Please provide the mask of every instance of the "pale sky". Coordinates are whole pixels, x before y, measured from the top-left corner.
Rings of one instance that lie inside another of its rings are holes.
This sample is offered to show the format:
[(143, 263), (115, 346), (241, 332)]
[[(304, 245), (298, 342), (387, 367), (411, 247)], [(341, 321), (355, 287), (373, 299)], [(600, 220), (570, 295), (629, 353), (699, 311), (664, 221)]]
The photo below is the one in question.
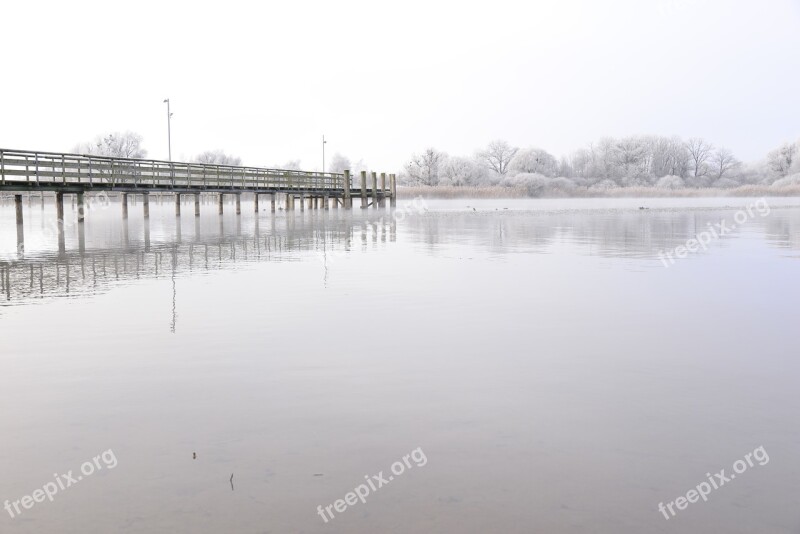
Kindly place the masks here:
[(206, 149), (223, 149), (251, 165), (272, 165), (299, 158), (304, 169), (321, 168), (321, 136), (328, 138), (327, 155), (340, 151), (354, 161), (363, 158), (374, 171), (396, 172), (412, 153), (431, 146), (454, 155), (469, 155), (496, 137), (518, 146), (540, 146), (559, 156), (606, 135), (619, 136), (642, 133), (703, 137), (733, 150), (741, 160), (756, 160), (784, 141), (800, 139), (800, 0), (725, 1), (717, 0), (583, 0), (463, 2), (218, 2), (4, 2), (0, 11), (0, 147), (63, 152), (106, 131), (131, 130), (142, 134), (150, 157), (167, 159), (166, 97), (172, 99), (172, 159), (185, 160)]

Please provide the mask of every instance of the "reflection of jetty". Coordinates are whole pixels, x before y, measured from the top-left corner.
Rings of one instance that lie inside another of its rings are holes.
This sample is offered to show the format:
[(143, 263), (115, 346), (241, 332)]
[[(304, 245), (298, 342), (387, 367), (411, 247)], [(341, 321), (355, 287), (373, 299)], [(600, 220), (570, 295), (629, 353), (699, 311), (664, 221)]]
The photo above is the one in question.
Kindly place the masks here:
[(128, 195), (142, 195), (144, 218), (149, 217), (149, 195), (154, 192), (174, 195), (176, 216), (181, 214), (181, 195), (193, 195), (195, 216), (200, 216), (200, 194), (208, 193), (218, 194), (218, 213), (224, 213), (223, 195), (234, 195), (237, 214), (241, 213), (241, 194), (253, 194), (255, 211), (259, 212), (259, 195), (269, 195), (271, 211), (275, 213), (278, 194), (283, 198), (286, 210), (294, 210), (298, 200), (300, 209), (352, 208), (353, 195), (360, 197), (361, 207), (383, 207), (388, 197), (391, 207), (396, 206), (396, 180), (394, 174), (360, 172), (360, 184), (354, 184), (349, 170), (339, 173), (312, 172), (214, 164), (172, 162), (73, 154), (0, 149), (0, 191), (14, 192), (19, 245), (24, 242), (22, 230), (23, 220), (22, 192), (54, 192), (58, 221), (64, 221), (64, 194), (74, 194), (77, 202), (79, 223), (84, 220), (87, 201), (90, 206), (94, 196), (117, 192), (121, 194), (123, 218), (128, 216)]
[[(55, 296), (79, 295), (104, 291), (116, 284), (140, 279), (182, 276), (194, 272), (204, 272), (234, 268), (241, 264), (269, 261), (296, 261), (303, 255), (314, 254), (323, 262), (331, 262), (338, 256), (353, 250), (365, 250), (396, 239), (396, 224), (393, 218), (380, 218), (376, 216), (363, 218), (335, 217), (306, 221), (292, 217), (286, 218), (278, 230), (274, 216), (269, 218), (269, 230), (261, 231), (258, 220), (250, 233), (204, 237), (176, 238), (150, 244), (149, 225), (145, 222), (145, 239), (129, 241), (125, 236), (120, 243), (108, 247), (96, 248), (82, 246), (82, 250), (52, 252), (0, 262), (0, 304), (24, 302)], [(82, 234), (85, 228), (80, 223), (78, 231)], [(85, 236), (79, 239), (85, 244)]]

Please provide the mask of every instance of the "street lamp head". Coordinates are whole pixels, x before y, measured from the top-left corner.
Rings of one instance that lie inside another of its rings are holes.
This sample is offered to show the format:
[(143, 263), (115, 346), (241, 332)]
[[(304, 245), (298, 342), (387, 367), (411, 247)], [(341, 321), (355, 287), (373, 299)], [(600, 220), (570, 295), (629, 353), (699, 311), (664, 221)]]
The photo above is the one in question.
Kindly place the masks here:
[(169, 101), (168, 97), (166, 100), (165, 98), (163, 102), (165, 103), (168, 103)]

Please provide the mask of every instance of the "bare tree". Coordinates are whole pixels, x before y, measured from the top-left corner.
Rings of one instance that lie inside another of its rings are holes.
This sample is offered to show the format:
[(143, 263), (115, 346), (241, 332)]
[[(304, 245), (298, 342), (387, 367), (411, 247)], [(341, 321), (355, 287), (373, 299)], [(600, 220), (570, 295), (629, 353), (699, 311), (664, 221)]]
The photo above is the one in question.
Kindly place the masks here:
[(411, 160), (405, 167), (410, 182), (423, 185), (433, 186), (438, 185), (439, 179), (439, 168), (445, 160), (448, 155), (433, 148), (428, 148), (420, 155), (414, 154)]
[(689, 153), (690, 164), (694, 177), (700, 177), (707, 173), (708, 168), (706, 163), (711, 156), (713, 149), (713, 145), (700, 138), (690, 138), (686, 143), (686, 148)]
[(142, 146), (143, 137), (139, 134), (128, 131), (125, 132), (116, 132), (97, 136), (95, 140), (77, 145), (73, 148), (73, 152), (81, 154), (114, 157), (136, 159), (146, 158), (147, 152)]
[(715, 176), (717, 180), (721, 179), (728, 173), (737, 167), (740, 163), (733, 155), (731, 151), (725, 148), (719, 148), (712, 154), (710, 159)]
[(477, 154), (478, 159), (499, 176), (503, 176), (508, 172), (508, 167), (518, 150), (518, 148), (510, 146), (506, 141), (498, 140), (490, 142), (485, 150), (481, 150)]
[(205, 151), (195, 157), (193, 162), (208, 164), (239, 166), (242, 162), (240, 157), (236, 157), (227, 154), (223, 151), (218, 149), (214, 150)]

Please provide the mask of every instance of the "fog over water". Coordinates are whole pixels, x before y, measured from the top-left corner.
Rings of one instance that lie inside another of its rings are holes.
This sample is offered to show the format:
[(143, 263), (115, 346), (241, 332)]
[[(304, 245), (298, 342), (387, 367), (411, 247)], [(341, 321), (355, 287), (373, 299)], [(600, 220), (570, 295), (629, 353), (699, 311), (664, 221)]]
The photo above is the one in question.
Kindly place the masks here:
[[(795, 508), (800, 481), (797, 375), (800, 248), (800, 198), (704, 199), (399, 200), (397, 210), (313, 210), (255, 214), (249, 201), (220, 217), (210, 200), (197, 220), (188, 206), (178, 220), (170, 197), (160, 204), (151, 199), (149, 224), (133, 202), (126, 223), (116, 202), (89, 212), (82, 228), (69, 208), (60, 251), (53, 204), (25, 203), (24, 251), (18, 252), (13, 204), (0, 205), (0, 503), (17, 500), (104, 451), (113, 450), (119, 465), (101, 470), (14, 518), (0, 509), (0, 533), (85, 532), (329, 532), (796, 533), (800, 527)], [(770, 457), (666, 521), (657, 505), (672, 501), (762, 445)], [(316, 510), (332, 503), (418, 447), (427, 458), (325, 523)], [(676, 251), (723, 221), (732, 229), (686, 255)]]

